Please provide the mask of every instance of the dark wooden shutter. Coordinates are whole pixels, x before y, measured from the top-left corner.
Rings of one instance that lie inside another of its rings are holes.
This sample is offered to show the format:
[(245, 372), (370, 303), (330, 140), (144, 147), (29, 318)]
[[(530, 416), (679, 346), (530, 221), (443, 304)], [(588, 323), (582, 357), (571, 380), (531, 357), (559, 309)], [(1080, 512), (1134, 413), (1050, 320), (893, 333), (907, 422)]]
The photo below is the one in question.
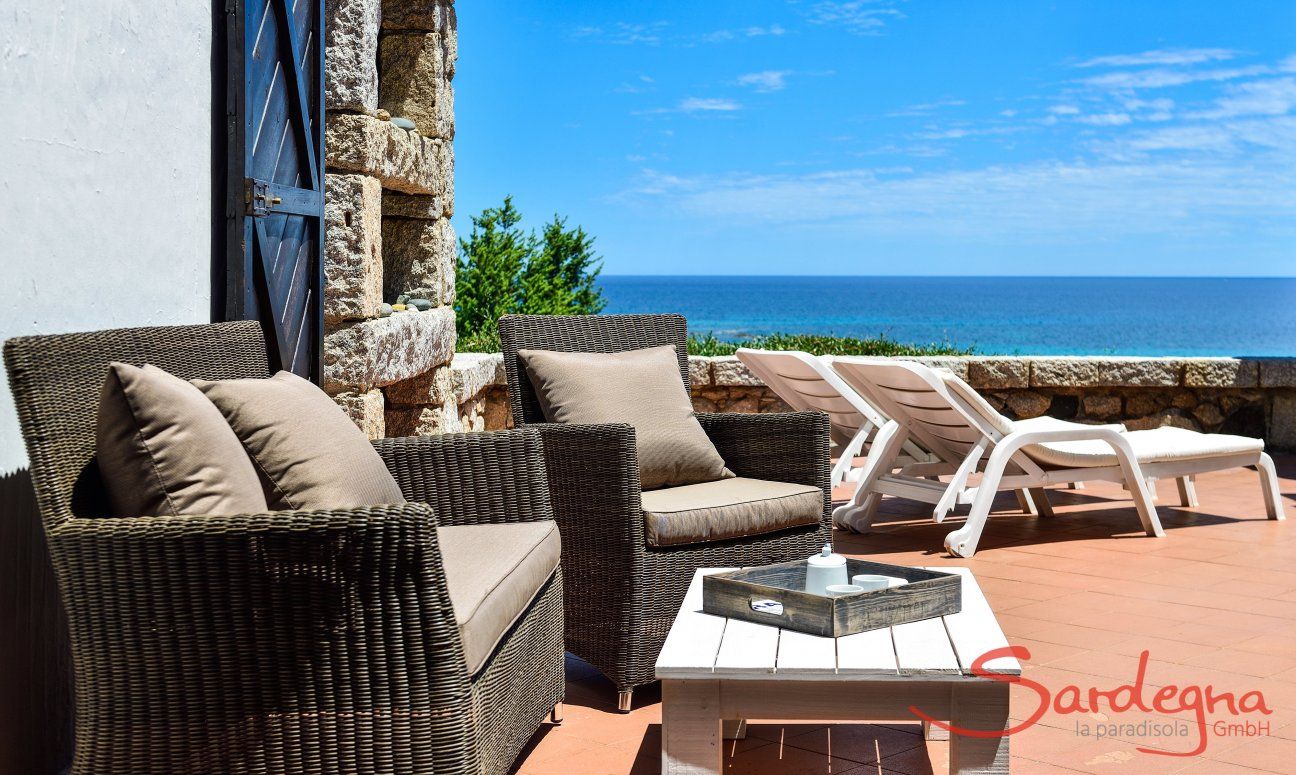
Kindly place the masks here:
[(324, 197), (323, 0), (226, 0), (227, 46), (226, 118), (227, 148), (224, 310), (225, 319), (257, 319), (265, 330), (272, 366), (320, 381), (323, 329), (323, 219)]

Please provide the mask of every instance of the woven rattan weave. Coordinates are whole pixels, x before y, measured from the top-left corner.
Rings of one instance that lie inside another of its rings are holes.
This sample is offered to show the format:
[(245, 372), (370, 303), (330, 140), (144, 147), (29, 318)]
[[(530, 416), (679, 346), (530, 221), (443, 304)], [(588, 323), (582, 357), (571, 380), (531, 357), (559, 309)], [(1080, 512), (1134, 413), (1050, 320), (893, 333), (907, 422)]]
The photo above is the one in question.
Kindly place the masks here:
[(516, 356), (520, 348), (577, 352), (614, 352), (671, 344), (677, 348), (682, 381), (689, 386), (686, 321), (680, 315), (608, 315), (604, 316), (504, 316), (499, 322), (514, 425), (541, 429), (554, 509), (563, 541), (567, 649), (599, 669), (623, 692), (654, 681), (654, 664), (695, 571), (699, 567), (760, 565), (807, 557), (831, 538), (828, 416), (819, 413), (725, 414), (699, 413), (697, 417), (729, 468), (739, 476), (813, 485), (823, 489), (823, 517), (818, 525), (698, 545), (652, 548), (646, 545), (633, 429), (628, 425), (547, 425), (532, 387)]
[(552, 519), (539, 433), (534, 430), (380, 441), (376, 447), (411, 502), (405, 505), (228, 516), (108, 517), (94, 459), (94, 428), (99, 388), (110, 360), (152, 363), (183, 378), (219, 379), (267, 376), (264, 340), (256, 323), (232, 323), (20, 338), (6, 343), (4, 352), (50, 552), (69, 622), (76, 690), (75, 773), (504, 773), (563, 693), (562, 576), (556, 572), (477, 675), (468, 676), (440, 561), (436, 525)]

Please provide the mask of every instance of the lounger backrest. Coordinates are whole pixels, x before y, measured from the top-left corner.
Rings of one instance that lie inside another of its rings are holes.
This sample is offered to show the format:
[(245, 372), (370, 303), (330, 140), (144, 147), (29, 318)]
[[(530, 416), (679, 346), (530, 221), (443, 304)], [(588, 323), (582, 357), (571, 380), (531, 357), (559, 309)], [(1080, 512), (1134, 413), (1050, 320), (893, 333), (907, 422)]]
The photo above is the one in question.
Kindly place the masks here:
[[(978, 442), (987, 439), (992, 443), (1011, 431), (1011, 423), (977, 396), (972, 389), (952, 374), (947, 376), (925, 365), (912, 362), (846, 357), (832, 359), (831, 366), (843, 379), (883, 412), (901, 422), (913, 437), (946, 462), (954, 464), (961, 462)], [(979, 407), (969, 394), (985, 405)]]
[(737, 352), (738, 359), (793, 409), (819, 411), (828, 414), (834, 441), (840, 444), (848, 443), (867, 422), (878, 428), (886, 419), (869, 404), (822, 360), (808, 353), (797, 351), (776, 351), (741, 348)]

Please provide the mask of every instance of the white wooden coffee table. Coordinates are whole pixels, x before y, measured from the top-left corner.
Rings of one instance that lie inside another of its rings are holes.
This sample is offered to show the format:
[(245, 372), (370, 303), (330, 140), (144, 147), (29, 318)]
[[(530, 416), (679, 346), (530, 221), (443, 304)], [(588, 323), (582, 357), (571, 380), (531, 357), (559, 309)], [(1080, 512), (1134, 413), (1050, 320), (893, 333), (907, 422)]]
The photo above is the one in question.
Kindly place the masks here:
[[(934, 718), (968, 730), (1002, 730), (1008, 727), (1009, 683), (971, 674), (972, 661), (989, 650), (1008, 644), (974, 578), (966, 568), (933, 568), (963, 574), (961, 613), (833, 639), (702, 613), (702, 575), (731, 569), (699, 569), (657, 661), (656, 674), (663, 684), (663, 771), (667, 773), (720, 773), (722, 769), (721, 721), (756, 719), (788, 719), (830, 721), (900, 720), (915, 717), (910, 708), (915, 706)], [(950, 771), (954, 773), (1007, 773), (1009, 765), (1008, 737), (979, 737), (950, 735)], [(1020, 663), (1009, 657), (986, 662), (984, 672), (1020, 676)]]

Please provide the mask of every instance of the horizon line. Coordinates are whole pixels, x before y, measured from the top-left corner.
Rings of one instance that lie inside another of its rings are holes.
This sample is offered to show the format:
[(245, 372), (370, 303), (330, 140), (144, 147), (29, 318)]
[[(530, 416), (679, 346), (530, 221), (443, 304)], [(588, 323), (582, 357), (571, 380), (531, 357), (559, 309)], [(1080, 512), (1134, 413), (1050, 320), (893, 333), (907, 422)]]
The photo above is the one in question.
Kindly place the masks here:
[(714, 274), (616, 273), (600, 272), (596, 277), (639, 278), (735, 278), (739, 279), (760, 278), (820, 278), (831, 279), (854, 278), (955, 279), (1107, 279), (1113, 280), (1130, 279), (1249, 279), (1296, 280), (1296, 275), (1107, 275), (1089, 275), (945, 274), (788, 274), (766, 273), (738, 274)]

